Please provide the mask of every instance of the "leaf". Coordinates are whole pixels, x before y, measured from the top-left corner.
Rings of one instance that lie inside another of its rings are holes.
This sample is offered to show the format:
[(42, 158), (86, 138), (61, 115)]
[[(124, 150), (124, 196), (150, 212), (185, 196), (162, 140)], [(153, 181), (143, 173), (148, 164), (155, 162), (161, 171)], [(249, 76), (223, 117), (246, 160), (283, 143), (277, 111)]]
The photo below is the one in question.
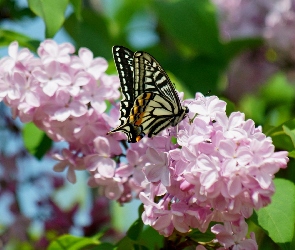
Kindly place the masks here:
[(128, 29), (126, 29), (130, 23), (133, 17), (140, 13), (144, 12), (144, 5), (148, 2), (142, 1), (136, 1), (136, 4), (134, 4), (134, 0), (126, 0), (122, 1), (118, 1), (116, 2), (116, 6), (113, 10), (113, 16), (112, 25), (115, 32), (114, 32), (116, 36), (120, 35), (122, 36), (126, 36), (126, 32), (128, 32)]
[[(100, 244), (94, 248), (92, 249), (95, 250), (111, 250), (115, 249), (115, 246), (113, 244), (109, 243), (102, 243)], [(88, 249), (87, 247), (86, 249)]]
[[(83, 237), (79, 237), (71, 235), (63, 235), (50, 243), (49, 248), (48, 246), (47, 250), (58, 250), (62, 249), (67, 250), (74, 250), (81, 249), (85, 247), (87, 247), (99, 245), (99, 241), (95, 239), (91, 238)], [(96, 248), (99, 249), (114, 249), (112, 248)]]
[(40, 43), (41, 42), (37, 40), (33, 40), (29, 37), (24, 35), (17, 32), (12, 31), (3, 29), (0, 29), (0, 46), (6, 47), (7, 46), (12, 42), (14, 41), (18, 41), (19, 45), (23, 47), (26, 47), (33, 51), (36, 51)]
[(271, 136), (273, 141), (273, 143), (277, 149), (278, 148), (283, 149), (289, 151), (289, 152), (294, 150), (295, 147), (293, 141), (294, 141), (295, 123), (295, 119), (292, 119), (280, 125), (281, 126), (274, 127), (267, 131), (266, 134), (267, 136)]
[(186, 236), (193, 239), (197, 242), (209, 242), (213, 240), (214, 238), (215, 240), (216, 235), (212, 233), (210, 228), (212, 227), (209, 227), (205, 233), (200, 232), (198, 229), (194, 229)]
[(287, 77), (284, 73), (280, 72), (271, 77), (261, 88), (261, 98), (265, 99), (267, 102), (268, 107), (272, 106), (273, 107), (284, 104), (292, 104), (294, 100), (295, 96), (295, 89), (294, 87), (287, 78)]
[(148, 249), (160, 249), (163, 247), (164, 243), (164, 236), (160, 235), (155, 229), (149, 226), (146, 226), (141, 235), (141, 239), (140, 242), (148, 247)]
[(179, 78), (185, 85), (188, 90), (192, 93), (200, 92), (204, 93), (208, 93), (210, 90), (214, 95), (217, 90), (217, 84), (219, 76), (225, 64), (212, 58), (204, 56), (198, 56), (192, 59), (185, 59), (178, 57), (175, 55), (170, 55), (164, 63), (163, 61), (163, 65), (166, 71), (169, 70)]
[(284, 125), (282, 126), (284, 133), (285, 131), (285, 134), (289, 136), (293, 144), (293, 148), (295, 148), (295, 135), (294, 131), (295, 131), (294, 129), (293, 131), (288, 128), (288, 127)]
[(272, 198), (272, 202), (268, 206), (257, 211), (259, 225), (265, 230), (273, 241), (280, 244), (283, 248), (288, 249), (287, 245), (289, 245), (284, 243), (289, 243), (292, 241), (294, 233), (295, 217), (295, 187), (293, 183), (289, 181), (282, 179), (276, 179), (274, 180), (276, 191)]
[(131, 239), (135, 241), (137, 240), (142, 232), (143, 228), (143, 223), (141, 217), (137, 219), (130, 227), (127, 232), (127, 236)]
[(294, 150), (290, 152), (289, 151), (288, 157), (293, 158), (295, 158), (295, 150)]
[(70, 0), (70, 2), (71, 2), (74, 9), (75, 17), (76, 15), (77, 20), (81, 20), (82, 18), (81, 12), (82, 10), (82, 1), (80, 0)]
[(45, 24), (46, 28), (46, 35), (44, 35), (48, 38), (52, 38), (62, 26), (65, 20), (65, 11), (67, 6), (69, 2), (69, 0), (28, 0), (28, 3), (31, 10), (38, 16), (42, 18)]
[(126, 236), (120, 240), (116, 245), (117, 246), (117, 250), (133, 249), (134, 244), (133, 241), (128, 237)]
[(227, 60), (231, 60), (232, 59), (240, 53), (247, 49), (250, 49), (258, 47), (262, 45), (263, 45), (263, 39), (261, 38), (245, 38), (243, 39), (238, 39), (232, 40), (226, 43), (224, 43), (224, 53)]
[(89, 9), (83, 9), (81, 15), (82, 13), (82, 21), (77, 20), (76, 16), (73, 14), (67, 19), (64, 25), (65, 29), (69, 34), (76, 42), (78, 47), (87, 47), (93, 52), (94, 56), (101, 56), (107, 59), (112, 59), (111, 50), (113, 44), (109, 34), (107, 25), (106, 21), (102, 16), (95, 12)]
[(26, 123), (22, 132), (25, 146), (28, 151), (38, 159), (40, 160), (47, 152), (51, 147), (52, 145), (52, 141), (44, 132), (39, 129), (32, 123)]
[(247, 117), (252, 117), (250, 118), (256, 122), (254, 123), (262, 124), (265, 120), (265, 113), (267, 106), (264, 99), (255, 97), (256, 96), (250, 95), (245, 95), (242, 99), (239, 104), (240, 109), (242, 109), (246, 116)]
[(185, 44), (197, 50), (197, 53), (214, 55), (215, 58), (217, 54), (220, 56), (221, 51), (221, 45), (219, 41), (219, 34), (216, 16), (215, 6), (208, 0), (197, 1), (193, 0), (182, 0), (180, 1), (154, 1), (154, 7), (160, 22), (171, 36)]

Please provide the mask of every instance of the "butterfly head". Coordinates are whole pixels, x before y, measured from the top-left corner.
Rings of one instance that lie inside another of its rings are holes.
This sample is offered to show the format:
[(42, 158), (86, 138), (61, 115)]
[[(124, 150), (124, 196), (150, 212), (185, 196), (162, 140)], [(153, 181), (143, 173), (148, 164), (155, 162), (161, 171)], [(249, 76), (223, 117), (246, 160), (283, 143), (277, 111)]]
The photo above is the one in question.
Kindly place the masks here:
[(185, 106), (183, 107), (185, 114), (188, 114), (189, 112), (189, 110), (187, 106)]
[(179, 122), (185, 118), (189, 112), (189, 108), (186, 106), (182, 106), (182, 109), (181, 107), (179, 118), (180, 116)]

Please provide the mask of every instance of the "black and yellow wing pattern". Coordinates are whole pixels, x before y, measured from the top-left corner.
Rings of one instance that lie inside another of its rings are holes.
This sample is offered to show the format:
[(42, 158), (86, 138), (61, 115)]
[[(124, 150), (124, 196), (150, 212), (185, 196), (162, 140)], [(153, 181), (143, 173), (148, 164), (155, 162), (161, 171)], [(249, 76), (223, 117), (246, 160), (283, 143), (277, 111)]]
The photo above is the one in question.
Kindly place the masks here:
[(128, 142), (137, 142), (145, 136), (152, 137), (166, 128), (170, 126), (175, 126), (184, 119), (189, 111), (187, 107), (181, 105), (178, 95), (167, 74), (156, 60), (148, 53), (140, 51), (134, 53), (128, 49), (122, 46), (113, 46), (113, 53), (114, 59), (121, 83), (122, 97), (120, 109), (120, 125), (108, 133), (109, 134), (120, 131), (125, 133), (128, 138)]

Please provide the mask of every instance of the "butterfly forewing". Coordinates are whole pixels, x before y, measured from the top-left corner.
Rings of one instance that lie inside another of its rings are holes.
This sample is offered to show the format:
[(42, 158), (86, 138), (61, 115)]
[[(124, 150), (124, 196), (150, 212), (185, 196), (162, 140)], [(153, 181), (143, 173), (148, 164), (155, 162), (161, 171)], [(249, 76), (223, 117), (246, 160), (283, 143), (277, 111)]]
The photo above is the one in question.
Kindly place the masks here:
[(133, 62), (133, 55), (134, 53), (130, 50), (124, 47), (120, 46), (114, 46), (112, 50), (113, 55), (118, 74), (119, 74), (120, 81), (121, 85), (122, 97), (120, 109), (120, 120), (121, 124), (119, 125), (123, 125), (126, 121), (129, 115), (135, 99), (133, 88), (134, 89), (133, 83), (134, 84), (133, 77), (134, 79), (133, 73), (134, 75)]
[(174, 87), (165, 71), (163, 69), (154, 57), (149, 54), (145, 52), (135, 52), (134, 57), (134, 73), (135, 77), (138, 76), (140, 82), (144, 82), (144, 84), (139, 84), (139, 90), (137, 96), (144, 92), (150, 92), (157, 93), (167, 98), (178, 107), (180, 106), (179, 98), (176, 92)]

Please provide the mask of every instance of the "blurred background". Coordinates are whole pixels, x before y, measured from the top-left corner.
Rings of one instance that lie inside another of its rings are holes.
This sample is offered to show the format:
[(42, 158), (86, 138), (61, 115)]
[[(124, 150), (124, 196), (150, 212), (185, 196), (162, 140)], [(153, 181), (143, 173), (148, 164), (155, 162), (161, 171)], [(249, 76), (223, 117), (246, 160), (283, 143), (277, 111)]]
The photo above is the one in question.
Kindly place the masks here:
[[(294, 117), (295, 47), (295, 0), (170, 0), (149, 0), (145, 1), (127, 0), (54, 0), (49, 3), (58, 6), (61, 13), (59, 23), (52, 27), (52, 21), (57, 13), (44, 17), (33, 7), (37, 0), (0, 0), (0, 57), (7, 56), (7, 46), (16, 39), (22, 47), (27, 47), (35, 52), (40, 42), (47, 38), (52, 38), (59, 43), (72, 42), (76, 48), (87, 47), (97, 56), (105, 57), (109, 62), (108, 74), (116, 74), (111, 52), (112, 45), (123, 45), (134, 51), (143, 50), (153, 55), (167, 72), (177, 89), (185, 93), (185, 98), (194, 97), (196, 92), (201, 92), (205, 95), (216, 95), (228, 102), (227, 112), (240, 111), (245, 113), (247, 118), (251, 118), (266, 131)], [(66, 233), (90, 236), (105, 228), (109, 228), (107, 236), (118, 239), (137, 217), (137, 209), (140, 203), (135, 202), (121, 207), (98, 196), (98, 191), (87, 186), (87, 173), (80, 173), (76, 185), (70, 184), (65, 180), (65, 175), (53, 172), (54, 161), (48, 157), (37, 159), (28, 153), (23, 144), (22, 123), (17, 120), (12, 120), (10, 110), (1, 102), (0, 104), (0, 245), (9, 249), (19, 249), (25, 246), (29, 249), (44, 249), (53, 238)], [(283, 174), (293, 181), (294, 171), (289, 169)], [(276, 146), (285, 149), (286, 145), (274, 140)], [(58, 149), (62, 145), (54, 143), (53, 148)], [(258, 242), (262, 243), (264, 239), (258, 236)]]

